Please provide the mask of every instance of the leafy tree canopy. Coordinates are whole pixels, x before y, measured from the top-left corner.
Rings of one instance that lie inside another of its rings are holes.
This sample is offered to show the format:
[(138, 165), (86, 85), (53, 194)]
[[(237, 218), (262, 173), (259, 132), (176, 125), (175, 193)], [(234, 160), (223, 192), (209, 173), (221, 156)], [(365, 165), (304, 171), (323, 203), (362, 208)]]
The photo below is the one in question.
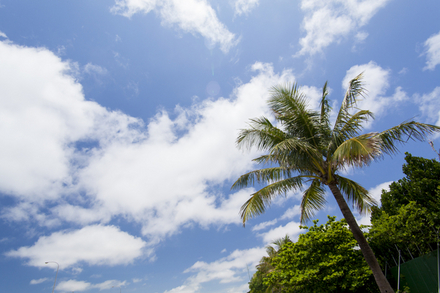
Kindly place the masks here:
[(313, 293), (334, 292), (379, 292), (375, 284), (372, 273), (358, 248), (357, 243), (349, 229), (345, 220), (335, 221), (335, 217), (330, 217), (325, 225), (318, 225), (318, 220), (314, 220), (314, 225), (310, 227), (302, 227), (309, 231), (301, 235), (296, 243), (285, 243), (272, 261), (273, 271), (269, 273), (263, 283), (270, 286), (277, 285), (282, 288), (282, 292), (292, 293), (297, 292)]
[(393, 266), (397, 265), (398, 255), (398, 248), (404, 260), (408, 260), (430, 252), (435, 246), (431, 245), (437, 241), (437, 231), (439, 227), (435, 224), (439, 221), (439, 215), (418, 204), (414, 201), (412, 201), (407, 204), (402, 206), (397, 210), (397, 214), (389, 215), (384, 211), (373, 220), (369, 233), (370, 244), (374, 251), (378, 259), (382, 261), (382, 266), (387, 261), (389, 266)]
[(391, 184), (389, 191), (382, 191), (381, 199), (382, 207), (374, 208), (371, 219), (372, 225), (369, 234), (370, 243), (376, 255), (382, 262), (394, 267), (397, 263), (399, 249), (404, 259), (408, 260), (429, 252), (434, 248), (432, 244), (437, 241), (437, 233), (440, 227), (440, 162), (435, 160), (416, 157), (406, 153), (403, 169), (405, 177)]
[(372, 219), (378, 218), (383, 210), (389, 215), (397, 215), (399, 208), (410, 203), (410, 201), (414, 201), (418, 205), (434, 213), (440, 213), (440, 162), (433, 159), (427, 159), (413, 156), (406, 152), (405, 161), (407, 162), (402, 167), (405, 177), (391, 184), (389, 191), (383, 191), (381, 197), (381, 208), (373, 208)]

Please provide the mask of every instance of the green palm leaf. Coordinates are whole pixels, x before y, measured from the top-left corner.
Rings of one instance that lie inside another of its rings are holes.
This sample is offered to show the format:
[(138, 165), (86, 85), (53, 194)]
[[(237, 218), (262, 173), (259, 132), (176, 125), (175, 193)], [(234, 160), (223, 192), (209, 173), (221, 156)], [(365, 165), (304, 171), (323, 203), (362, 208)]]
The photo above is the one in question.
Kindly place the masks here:
[(424, 141), (427, 136), (440, 131), (440, 127), (433, 125), (420, 123), (418, 122), (413, 121), (409, 122), (405, 122), (398, 125), (375, 135), (375, 137), (379, 139), (380, 143), (380, 148), (383, 153), (391, 155), (396, 153), (398, 150), (397, 145), (404, 143), (406, 143), (409, 139), (414, 140)]
[(321, 184), (320, 179), (316, 179), (312, 181), (309, 187), (304, 193), (302, 198), (301, 207), (301, 214), (300, 223), (304, 223), (309, 220), (314, 216), (315, 212), (323, 208), (327, 202), (325, 198), (325, 190)]
[(355, 137), (351, 138), (347, 140), (340, 144), (338, 148), (333, 152), (331, 159), (333, 165), (338, 166), (342, 168), (349, 166), (362, 167), (369, 164), (373, 159), (381, 155), (380, 141), (376, 133), (368, 133)]
[(256, 147), (261, 150), (267, 150), (269, 149), (286, 138), (286, 135), (283, 131), (272, 125), (270, 121), (264, 117), (255, 119), (251, 119), (250, 128), (248, 129), (241, 130), (237, 139), (236, 142), (239, 147), (245, 147), (247, 148)]
[(232, 185), (231, 189), (240, 189), (248, 186), (252, 186), (256, 184), (269, 183), (277, 181), (282, 180), (291, 176), (291, 171), (283, 167), (271, 167), (273, 168), (268, 168), (257, 170), (252, 171), (247, 173), (243, 175)]
[(362, 213), (369, 212), (371, 208), (377, 204), (375, 200), (369, 196), (368, 191), (363, 187), (357, 183), (347, 178), (335, 174), (335, 179), (336, 179), (340, 188), (346, 196), (348, 202), (352, 203), (355, 208)]
[(270, 205), (273, 199), (277, 196), (282, 194), (286, 194), (288, 191), (301, 189), (303, 183), (304, 177), (310, 177), (308, 176), (297, 176), (275, 182), (267, 186), (252, 194), (250, 198), (243, 204), (240, 210), (241, 217), (244, 225), (247, 220), (263, 213)]

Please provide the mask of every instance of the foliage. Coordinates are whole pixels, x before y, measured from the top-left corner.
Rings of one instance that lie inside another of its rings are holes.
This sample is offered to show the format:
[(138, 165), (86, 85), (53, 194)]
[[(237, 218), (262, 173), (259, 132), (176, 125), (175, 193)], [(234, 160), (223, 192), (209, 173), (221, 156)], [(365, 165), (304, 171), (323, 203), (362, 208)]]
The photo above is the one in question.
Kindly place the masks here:
[(267, 276), (267, 274), (273, 271), (272, 261), (274, 257), (278, 254), (281, 248), (285, 244), (291, 242), (290, 238), (286, 235), (285, 237), (277, 240), (272, 243), (275, 246), (269, 245), (266, 248), (267, 256), (263, 256), (256, 268), (257, 268), (257, 272), (253, 276), (249, 283), (250, 293), (278, 292), (280, 288), (277, 284), (268, 285), (263, 283), (263, 279)]
[(427, 159), (419, 157), (415, 157), (407, 152), (405, 158), (406, 164), (402, 166), (403, 173), (407, 176), (391, 184), (389, 191), (383, 191), (381, 197), (381, 208), (374, 208), (372, 215), (372, 219), (379, 217), (382, 211), (390, 215), (396, 215), (401, 207), (413, 200), (419, 206), (425, 208), (433, 213), (440, 214), (440, 162), (432, 159)]
[[(397, 249), (401, 250), (403, 259), (409, 260), (413, 258), (430, 252), (433, 247), (431, 244), (436, 242), (438, 229), (435, 222), (438, 221), (438, 215), (431, 212), (427, 209), (412, 201), (406, 205), (401, 206), (397, 211), (397, 215), (389, 215), (382, 210), (382, 214), (373, 220), (369, 233), (370, 244), (378, 257), (383, 260), (383, 262), (387, 261), (392, 266), (397, 265), (398, 253)], [(394, 264), (392, 260), (394, 257)]]
[(360, 74), (350, 82), (333, 126), (330, 122), (331, 107), (328, 98), (327, 83), (323, 88), (319, 112), (308, 108), (307, 97), (299, 91), (297, 84), (290, 87), (273, 87), (268, 104), (276, 123), (265, 117), (251, 119), (248, 129), (242, 129), (236, 141), (239, 147), (255, 147), (268, 153), (253, 160), (270, 167), (252, 171), (243, 175), (231, 187), (237, 189), (256, 184), (265, 184), (266, 186), (252, 194), (241, 208), (241, 216), (244, 223), (249, 219), (264, 212), (275, 197), (292, 190), (303, 191), (301, 206), (301, 223), (311, 219), (316, 211), (321, 209), (326, 205), (325, 186), (329, 187), (361, 250), (374, 275), (381, 292), (392, 292), (392, 289), (384, 276), (374, 255), (356, 221), (347, 203), (351, 203), (359, 212), (369, 211), (376, 203), (368, 194), (367, 190), (357, 183), (340, 175), (340, 171), (350, 167), (363, 167), (386, 154), (391, 155), (397, 152), (397, 145), (409, 140), (424, 140), (428, 134), (440, 131), (440, 127), (413, 121), (403, 123), (382, 132), (363, 133), (363, 123), (374, 116), (369, 110), (357, 110), (356, 103), (365, 96)]
[(372, 225), (369, 234), (370, 244), (378, 257), (392, 266), (397, 265), (398, 253), (397, 249), (401, 250), (402, 258), (408, 260), (429, 252), (434, 248), (432, 244), (437, 241), (437, 233), (440, 227), (440, 165), (438, 161), (413, 156), (407, 153), (405, 159), (407, 163), (403, 165), (404, 178), (392, 183), (389, 191), (383, 191), (381, 197), (382, 207), (374, 209), (371, 217)]
[(304, 227), (308, 232), (300, 236), (296, 243), (291, 242), (284, 245), (279, 253), (273, 258), (272, 263), (274, 270), (263, 280), (266, 285), (277, 285), (282, 288), (282, 292), (290, 293), (301, 292), (308, 293), (341, 292), (377, 292), (377, 287), (374, 282), (372, 274), (360, 251), (356, 249), (357, 243), (352, 234), (348, 228), (345, 220), (335, 221), (335, 217), (329, 217), (328, 222), (324, 225), (317, 226), (318, 220), (313, 221), (314, 225), (310, 228)]

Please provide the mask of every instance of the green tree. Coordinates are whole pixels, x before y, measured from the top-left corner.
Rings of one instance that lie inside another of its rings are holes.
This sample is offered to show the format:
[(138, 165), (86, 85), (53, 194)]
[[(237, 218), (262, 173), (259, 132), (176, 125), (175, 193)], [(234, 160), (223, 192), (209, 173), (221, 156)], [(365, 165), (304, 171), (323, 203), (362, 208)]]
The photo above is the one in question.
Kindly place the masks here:
[(371, 218), (372, 226), (369, 234), (370, 244), (378, 257), (384, 262), (388, 261), (393, 266), (392, 256), (398, 259), (396, 247), (400, 249), (404, 259), (410, 259), (429, 252), (433, 249), (432, 244), (437, 241), (437, 234), (440, 227), (440, 162), (435, 160), (416, 157), (406, 152), (405, 163), (402, 168), (405, 177), (391, 184), (389, 191), (382, 191), (380, 208), (374, 206)]
[(335, 221), (335, 217), (329, 217), (327, 224), (318, 226), (315, 219), (313, 227), (301, 227), (309, 231), (301, 235), (296, 243), (291, 242), (284, 245), (280, 251), (272, 260), (273, 269), (264, 280), (265, 285), (277, 285), (282, 288), (282, 293), (325, 293), (336, 292), (340, 293), (351, 292), (378, 292), (371, 272), (360, 251), (356, 249), (357, 243), (347, 225), (345, 220)]
[(433, 159), (429, 159), (413, 156), (409, 153), (405, 153), (405, 163), (402, 168), (405, 177), (395, 182), (390, 185), (389, 191), (382, 191), (380, 208), (373, 208), (372, 219), (379, 217), (382, 211), (386, 213), (390, 216), (398, 214), (398, 209), (412, 201), (416, 202), (418, 206), (426, 208), (429, 212), (440, 214), (440, 162)]
[(383, 263), (388, 262), (390, 266), (397, 265), (398, 255), (397, 247), (400, 251), (403, 259), (408, 260), (421, 255), (431, 252), (434, 246), (430, 245), (437, 241), (437, 233), (439, 226), (437, 226), (439, 215), (430, 211), (426, 208), (417, 204), (414, 200), (402, 206), (398, 209), (396, 214), (390, 215), (383, 211), (372, 220), (372, 225), (369, 231), (369, 242), (375, 253)]
[(290, 238), (286, 235), (285, 237), (277, 240), (272, 243), (274, 246), (270, 245), (266, 246), (267, 256), (263, 256), (260, 261), (258, 265), (256, 266), (257, 270), (253, 276), (249, 283), (249, 293), (256, 293), (277, 292), (281, 292), (281, 288), (276, 284), (267, 285), (263, 283), (263, 279), (267, 276), (268, 273), (272, 272), (274, 268), (272, 264), (273, 258), (279, 253), (281, 248), (285, 244), (291, 242)]
[(439, 131), (439, 127), (412, 121), (403, 123), (382, 132), (373, 132), (361, 134), (363, 123), (374, 116), (369, 110), (357, 110), (355, 106), (358, 100), (363, 96), (364, 91), (360, 75), (351, 80), (333, 126), (329, 123), (331, 109), (327, 95), (327, 84), (324, 85), (319, 112), (308, 108), (306, 96), (298, 91), (298, 86), (286, 87), (274, 87), (268, 103), (276, 122), (275, 126), (267, 117), (252, 119), (248, 129), (242, 129), (236, 141), (239, 147), (255, 147), (268, 153), (253, 160), (270, 167), (252, 171), (243, 175), (233, 184), (232, 188), (238, 189), (257, 184), (268, 184), (250, 196), (241, 209), (241, 215), (244, 224), (249, 218), (263, 213), (277, 195), (284, 194), (291, 190), (303, 190), (304, 184), (311, 182), (303, 194), (301, 205), (301, 221), (304, 222), (312, 217), (315, 212), (326, 205), (325, 186), (329, 187), (361, 250), (372, 272), (381, 292), (393, 292), (347, 203), (352, 203), (361, 213), (369, 210), (376, 202), (369, 196), (367, 190), (357, 183), (339, 174), (340, 171), (348, 167), (363, 167), (386, 154), (391, 155), (397, 152), (397, 145), (410, 139), (424, 140), (428, 134)]

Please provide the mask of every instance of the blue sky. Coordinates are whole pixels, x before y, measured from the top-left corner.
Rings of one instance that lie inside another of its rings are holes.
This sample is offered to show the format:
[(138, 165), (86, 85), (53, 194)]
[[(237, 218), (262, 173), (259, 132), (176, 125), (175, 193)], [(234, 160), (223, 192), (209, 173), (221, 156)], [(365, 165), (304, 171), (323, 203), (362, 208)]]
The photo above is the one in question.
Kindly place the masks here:
[[(310, 99), (310, 107), (317, 107), (321, 88), (328, 80), (334, 108), (339, 107), (348, 80), (363, 71), (368, 97), (358, 105), (376, 113), (376, 119), (366, 125), (367, 131), (382, 130), (409, 119), (440, 125), (440, 42), (439, 1), (353, 0), (347, 1), (227, 0), (132, 0), (26, 1), (0, 0), (0, 226), (0, 290), (11, 292), (47, 292), (52, 289), (57, 266), (51, 260), (59, 264), (56, 292), (223, 292), (247, 292), (247, 284), (268, 243), (287, 234), (294, 239), (298, 237), (300, 193), (291, 193), (276, 200), (267, 213), (252, 220), (243, 229), (238, 212), (253, 188), (231, 191), (230, 186), (242, 174), (256, 167), (251, 160), (259, 154), (255, 151), (244, 152), (235, 148), (235, 138), (250, 118), (269, 114), (265, 104), (270, 86), (297, 82)], [(427, 142), (410, 142), (400, 147), (401, 154), (381, 160), (362, 170), (347, 170), (345, 174), (365, 186), (378, 199), (381, 189), (402, 176), (401, 168), (405, 151), (428, 158), (437, 157)], [(329, 215), (341, 216), (330, 196), (326, 208), (315, 216), (322, 221)], [(356, 215), (360, 223), (368, 223), (368, 216)], [(440, 139), (431, 137), (438, 150)]]

